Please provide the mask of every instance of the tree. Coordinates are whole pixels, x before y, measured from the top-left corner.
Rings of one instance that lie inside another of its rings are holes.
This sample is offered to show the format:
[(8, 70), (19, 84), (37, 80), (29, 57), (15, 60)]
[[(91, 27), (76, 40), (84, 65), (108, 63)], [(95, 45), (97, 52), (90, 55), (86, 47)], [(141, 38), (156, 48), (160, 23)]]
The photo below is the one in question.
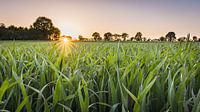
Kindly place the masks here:
[(84, 40), (84, 37), (81, 35), (79, 35), (78, 38), (81, 42), (82, 41)]
[(5, 24), (4, 23), (0, 23), (0, 28), (5, 28)]
[(145, 36), (143, 39), (143, 41), (146, 41), (147, 40)]
[(40, 17), (29, 27), (31, 28), (17, 27), (13, 25), (12, 25), (6, 28), (4, 24), (2, 23), (0, 23), (0, 39), (3, 40), (39, 40), (50, 39), (54, 40), (54, 38), (57, 39), (60, 37), (60, 30), (58, 28), (54, 27), (52, 21), (49, 19), (45, 17)]
[(197, 36), (193, 36), (193, 41), (195, 42), (199, 41), (198, 40)]
[(42, 39), (50, 39), (51, 35), (52, 35), (56, 32), (53, 32), (55, 28), (53, 25), (52, 21), (48, 18), (44, 17), (38, 17), (34, 23), (33, 24), (33, 28), (40, 31), (40, 34), (41, 32), (43, 36)]
[(152, 40), (150, 38), (146, 40), (149, 42)]
[(10, 25), (7, 29), (7, 34), (9, 35), (7, 35), (9, 40), (17, 40), (20, 36), (18, 34), (18, 28), (15, 26), (14, 25)]
[(0, 39), (3, 39), (3, 37), (5, 33), (6, 29), (5, 24), (1, 23), (0, 24)]
[(131, 37), (130, 40), (132, 41), (136, 38), (133, 37)]
[(123, 39), (123, 41), (126, 41), (126, 37), (127, 39), (129, 35), (126, 33), (122, 33), (122, 35), (121, 35)]
[(97, 39), (99, 41), (103, 40), (101, 39), (103, 38), (99, 36)]
[(36, 29), (44, 31), (51, 31), (53, 28), (53, 24), (51, 20), (45, 17), (38, 17), (34, 23), (33, 22), (33, 27)]
[(191, 41), (190, 40), (190, 33), (188, 33), (187, 36), (187, 42)]
[(112, 33), (108, 32), (104, 34), (104, 40), (106, 41), (110, 41), (112, 37)]
[(92, 37), (93, 37), (95, 41), (100, 40), (100, 38), (101, 38), (99, 33), (98, 32), (94, 32), (92, 35)]
[(135, 36), (135, 39), (138, 41), (142, 41), (142, 33), (141, 32), (137, 32)]
[(159, 38), (161, 42), (162, 41), (165, 41), (165, 36), (164, 38), (163, 36)]
[(183, 42), (187, 40), (186, 37), (182, 37), (178, 38), (178, 40), (179, 42)]
[(61, 33), (59, 29), (55, 27), (54, 27), (51, 32), (52, 32), (51, 39), (52, 40), (58, 40), (60, 37)]
[(176, 34), (173, 32), (168, 32), (166, 36), (165, 36), (167, 40), (171, 42), (172, 41), (176, 39)]
[(113, 36), (115, 41), (120, 41), (121, 39), (120, 40), (121, 35), (117, 34), (113, 34), (112, 36)]

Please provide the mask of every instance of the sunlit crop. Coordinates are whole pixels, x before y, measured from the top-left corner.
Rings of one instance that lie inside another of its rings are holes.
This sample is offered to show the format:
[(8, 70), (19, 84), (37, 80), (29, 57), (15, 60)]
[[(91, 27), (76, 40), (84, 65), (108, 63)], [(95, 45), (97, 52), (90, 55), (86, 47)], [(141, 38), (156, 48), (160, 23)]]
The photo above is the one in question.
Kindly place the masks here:
[(85, 42), (75, 43), (62, 41), (60, 42), (0, 42), (0, 111), (17, 111), (54, 112), (80, 112), (89, 112), (133, 112), (157, 112), (161, 111), (178, 112), (199, 112), (200, 108), (200, 47), (198, 43), (113, 43), (99, 43)]

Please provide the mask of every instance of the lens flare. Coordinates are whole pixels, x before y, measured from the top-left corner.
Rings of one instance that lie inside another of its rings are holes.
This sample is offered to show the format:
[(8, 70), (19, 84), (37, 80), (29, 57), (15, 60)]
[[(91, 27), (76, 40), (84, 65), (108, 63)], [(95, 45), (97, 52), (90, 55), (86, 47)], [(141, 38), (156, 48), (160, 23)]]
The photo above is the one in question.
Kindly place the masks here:
[(74, 46), (73, 42), (69, 39), (67, 38), (60, 38), (59, 41), (58, 40), (55, 44), (56, 49), (58, 49), (62, 55), (67, 56), (70, 52), (71, 54), (71, 50)]
[(67, 38), (63, 38), (64, 43), (65, 42), (68, 42), (68, 39)]

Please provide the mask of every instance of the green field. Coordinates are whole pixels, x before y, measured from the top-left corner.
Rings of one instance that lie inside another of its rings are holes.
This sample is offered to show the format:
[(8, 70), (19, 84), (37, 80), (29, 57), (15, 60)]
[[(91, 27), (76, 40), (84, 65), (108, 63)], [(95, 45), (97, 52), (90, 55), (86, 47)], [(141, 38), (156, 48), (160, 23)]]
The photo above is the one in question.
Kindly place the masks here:
[(70, 111), (77, 112), (88, 112), (86, 111), (95, 112), (150, 112), (190, 112), (200, 112), (200, 43), (127, 43), (129, 42), (122, 43), (112, 42), (108, 43), (104, 42), (76, 42), (69, 48), (60, 43), (60, 47), (54, 42), (34, 42), (2, 41), (0, 44), (0, 111), (18, 111), (49, 112), (66, 112)]

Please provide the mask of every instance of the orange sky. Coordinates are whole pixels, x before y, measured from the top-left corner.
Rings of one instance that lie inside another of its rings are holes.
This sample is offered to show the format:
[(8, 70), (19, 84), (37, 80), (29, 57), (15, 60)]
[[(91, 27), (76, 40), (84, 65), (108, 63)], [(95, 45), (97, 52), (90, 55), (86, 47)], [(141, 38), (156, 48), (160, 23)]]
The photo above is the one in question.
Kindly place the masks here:
[(187, 35), (188, 32), (194, 35), (200, 36), (200, 31), (199, 33), (200, 25), (200, 0), (166, 0), (168, 1), (154, 0), (150, 1), (146, 0), (95, 0), (40, 0), (0, 0), (0, 22), (5, 23), (7, 26), (13, 24), (18, 26), (22, 26), (27, 27), (35, 21), (37, 17), (41, 16), (45, 16), (53, 20), (54, 25), (58, 27), (62, 32), (62, 34), (69, 35), (75, 37), (80, 34), (86, 37), (91, 37), (92, 33), (96, 31), (101, 33), (102, 37), (105, 32), (120, 33), (127, 32), (130, 36), (134, 36), (139, 31), (143, 33), (143, 36), (153, 38), (157, 38), (161, 36), (165, 36), (167, 32), (172, 31), (176, 32), (178, 37)]

